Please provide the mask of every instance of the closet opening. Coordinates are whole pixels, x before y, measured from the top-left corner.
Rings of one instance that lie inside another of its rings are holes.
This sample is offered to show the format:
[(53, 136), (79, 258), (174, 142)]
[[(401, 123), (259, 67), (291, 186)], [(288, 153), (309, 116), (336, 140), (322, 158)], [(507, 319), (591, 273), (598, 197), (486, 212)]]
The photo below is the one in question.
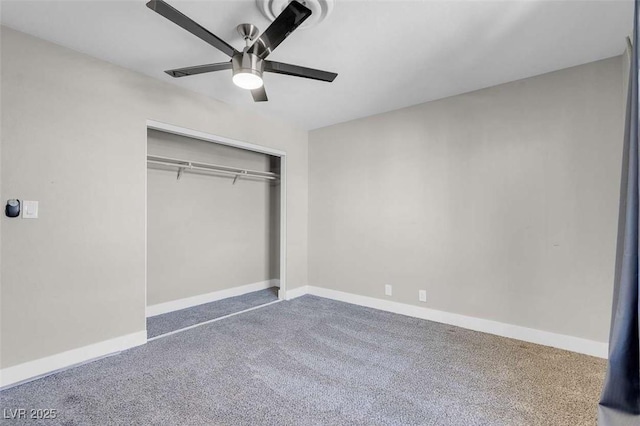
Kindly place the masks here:
[(146, 271), (146, 297), (147, 339), (151, 340), (245, 311), (258, 308), (284, 299), (286, 283), (285, 274), (285, 212), (286, 156), (284, 152), (149, 120), (147, 124)]

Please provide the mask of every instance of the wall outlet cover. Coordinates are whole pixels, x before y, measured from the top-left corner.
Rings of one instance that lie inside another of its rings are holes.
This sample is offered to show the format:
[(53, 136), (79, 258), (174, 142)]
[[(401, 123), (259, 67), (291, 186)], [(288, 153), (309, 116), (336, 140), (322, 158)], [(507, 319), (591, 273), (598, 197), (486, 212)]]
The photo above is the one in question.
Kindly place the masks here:
[(426, 290), (419, 290), (419, 301), (422, 302), (426, 302), (427, 300), (427, 295)]
[(392, 286), (390, 285), (385, 285), (385, 295), (388, 296), (392, 296)]

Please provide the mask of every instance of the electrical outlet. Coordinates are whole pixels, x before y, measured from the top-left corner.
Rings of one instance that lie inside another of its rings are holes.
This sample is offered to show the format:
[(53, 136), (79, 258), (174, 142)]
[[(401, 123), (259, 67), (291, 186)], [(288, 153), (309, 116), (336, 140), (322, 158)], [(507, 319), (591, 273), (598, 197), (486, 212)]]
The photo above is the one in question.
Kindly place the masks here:
[(388, 296), (392, 296), (392, 286), (390, 285), (385, 285), (385, 295)]
[(426, 302), (427, 300), (427, 295), (426, 290), (419, 290), (419, 301), (422, 302)]

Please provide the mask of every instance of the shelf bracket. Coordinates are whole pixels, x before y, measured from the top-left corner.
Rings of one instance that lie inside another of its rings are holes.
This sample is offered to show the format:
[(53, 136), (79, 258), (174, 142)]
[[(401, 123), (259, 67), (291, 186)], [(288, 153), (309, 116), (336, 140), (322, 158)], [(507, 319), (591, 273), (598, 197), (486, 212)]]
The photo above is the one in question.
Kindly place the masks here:
[(240, 173), (236, 174), (233, 180), (232, 184), (235, 185), (236, 182), (240, 176), (242, 174), (246, 175), (247, 173), (247, 171), (245, 170), (241, 171)]
[(192, 163), (190, 162), (185, 166), (179, 166), (177, 174), (177, 180), (180, 180), (182, 176), (185, 169), (186, 168), (192, 169), (193, 167)]

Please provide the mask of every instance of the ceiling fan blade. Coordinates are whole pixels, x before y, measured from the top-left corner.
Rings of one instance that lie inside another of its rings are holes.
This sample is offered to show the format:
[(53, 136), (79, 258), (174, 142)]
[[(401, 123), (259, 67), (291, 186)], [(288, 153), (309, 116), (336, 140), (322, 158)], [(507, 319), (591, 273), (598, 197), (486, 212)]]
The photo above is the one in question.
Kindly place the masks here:
[(255, 102), (264, 102), (268, 101), (267, 95), (264, 86), (261, 87), (257, 89), (251, 90), (251, 93)]
[(175, 78), (200, 74), (223, 70), (231, 69), (232, 67), (231, 62), (226, 62), (222, 63), (218, 63), (201, 65), (170, 70), (164, 72)]
[(312, 11), (297, 1), (293, 0), (289, 4), (276, 18), (266, 30), (258, 38), (251, 47), (250, 52), (257, 55), (262, 59), (266, 58), (282, 41), (311, 15)]
[(231, 57), (238, 52), (230, 45), (203, 27), (162, 0), (151, 0), (146, 4), (149, 8), (211, 45), (227, 55)]
[(265, 66), (264, 71), (269, 72), (294, 76), (317, 80), (329, 82), (333, 82), (338, 74), (336, 73), (319, 70), (290, 64), (271, 61), (265, 61)]

